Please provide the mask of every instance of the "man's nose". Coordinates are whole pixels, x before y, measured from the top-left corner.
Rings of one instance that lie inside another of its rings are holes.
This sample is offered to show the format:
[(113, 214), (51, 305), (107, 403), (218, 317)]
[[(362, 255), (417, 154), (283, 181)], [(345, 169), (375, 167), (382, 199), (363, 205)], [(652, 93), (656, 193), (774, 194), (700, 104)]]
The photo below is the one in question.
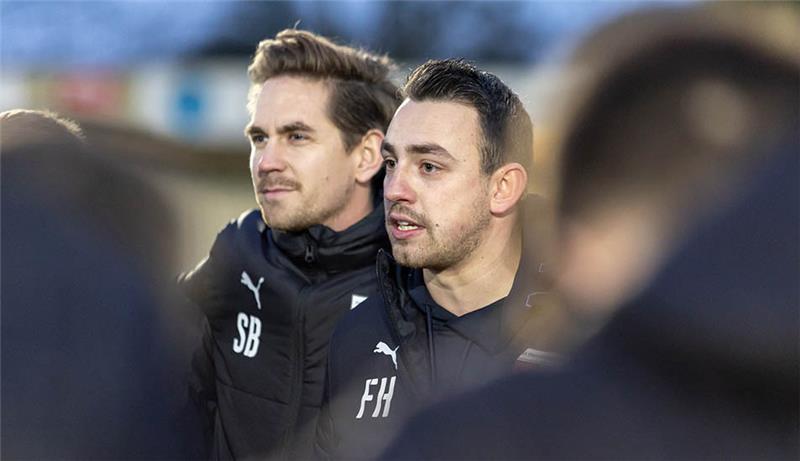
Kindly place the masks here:
[(384, 198), (389, 201), (394, 202), (401, 202), (412, 203), (416, 200), (416, 195), (412, 186), (409, 181), (408, 174), (404, 172), (399, 168), (395, 167), (395, 169), (386, 172), (384, 180)]
[(282, 148), (275, 142), (268, 142), (266, 146), (258, 150), (254, 151), (254, 169), (260, 174), (264, 174), (275, 171), (283, 171), (286, 167), (285, 157)]

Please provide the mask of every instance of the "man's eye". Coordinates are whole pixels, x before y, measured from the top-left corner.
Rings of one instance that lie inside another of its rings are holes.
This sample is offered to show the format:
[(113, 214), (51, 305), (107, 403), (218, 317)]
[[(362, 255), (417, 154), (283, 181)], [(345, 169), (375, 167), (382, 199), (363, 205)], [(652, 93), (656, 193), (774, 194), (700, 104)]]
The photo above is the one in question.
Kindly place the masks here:
[(250, 137), (252, 144), (260, 144), (266, 142), (267, 138), (265, 135), (261, 134), (255, 134)]
[(423, 163), (422, 164), (422, 170), (426, 173), (433, 173), (439, 170), (439, 167), (431, 163), (425, 162)]
[(303, 141), (308, 139), (306, 135), (299, 133), (291, 133), (288, 138), (292, 141)]
[(385, 168), (390, 170), (395, 168), (396, 164), (396, 160), (391, 158), (385, 158), (384, 160), (384, 164)]

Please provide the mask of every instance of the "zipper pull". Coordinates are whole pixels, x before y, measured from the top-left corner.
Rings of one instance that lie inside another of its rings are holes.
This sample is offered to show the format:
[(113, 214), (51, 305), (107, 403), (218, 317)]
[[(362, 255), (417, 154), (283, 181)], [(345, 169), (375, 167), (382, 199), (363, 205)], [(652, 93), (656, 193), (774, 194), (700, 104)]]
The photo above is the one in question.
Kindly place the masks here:
[(308, 242), (306, 247), (305, 254), (304, 258), (306, 263), (311, 264), (316, 260), (315, 251), (315, 250), (314, 246), (312, 242)]

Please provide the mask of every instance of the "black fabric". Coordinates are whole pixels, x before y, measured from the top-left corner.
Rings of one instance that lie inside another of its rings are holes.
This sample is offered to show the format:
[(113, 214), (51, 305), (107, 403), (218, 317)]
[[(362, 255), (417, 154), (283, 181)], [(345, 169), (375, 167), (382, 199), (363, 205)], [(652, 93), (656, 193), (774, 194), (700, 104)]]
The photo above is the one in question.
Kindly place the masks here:
[[(152, 198), (150, 190), (118, 169), (60, 145), (43, 147), (34, 145), (24, 150), (5, 150), (2, 155), (2, 209), (1, 318), (1, 444), (0, 458), (7, 460), (106, 460), (181, 459), (191, 456), (191, 447), (197, 442), (178, 418), (181, 391), (173, 383), (182, 364), (174, 355), (177, 339), (166, 334), (161, 301), (165, 295), (153, 280), (159, 269), (145, 265), (155, 263), (158, 256), (141, 235), (128, 235), (123, 243), (112, 230), (123, 223), (130, 223), (129, 229), (149, 226), (165, 240), (170, 236), (162, 222), (150, 221), (124, 200), (113, 202), (113, 210), (126, 215), (108, 223), (104, 208), (86, 201), (95, 198), (82, 187), (114, 197), (120, 192), (107, 184), (125, 185), (125, 192), (136, 196)], [(59, 175), (47, 174), (45, 164)], [(145, 255), (136, 251), (146, 247)]]
[(434, 368), (432, 378), (435, 395), (446, 395), (458, 391), (463, 385), (463, 374), (467, 355), (472, 346), (481, 347), (487, 351), (499, 351), (497, 344), (504, 341), (503, 328), (500, 324), (505, 297), (479, 309), (459, 317), (437, 304), (425, 285), (422, 283), (408, 291), (415, 306), (425, 314), (430, 313), (431, 319), (430, 328), (433, 333), (431, 337), (432, 342), (431, 361)]
[[(446, 396), (473, 388), (511, 372), (518, 358), (528, 347), (524, 327), (536, 310), (529, 295), (548, 290), (543, 274), (539, 272), (540, 263), (531, 254), (520, 267), (509, 296), (484, 308), (458, 318), (436, 305), (422, 282), (421, 270), (413, 270), (397, 265), (387, 253), (378, 255), (377, 268), (381, 294), (369, 299), (342, 319), (331, 340), (325, 398), (317, 432), (317, 455), (322, 458), (347, 459), (372, 458), (381, 452), (405, 420), (421, 407)], [(510, 318), (516, 319), (518, 323), (504, 324)]]
[(720, 207), (716, 218), (701, 225), (645, 291), (621, 310), (605, 330), (577, 355), (572, 366), (557, 375), (528, 374), (516, 376), (424, 411), (412, 420), (382, 458), (391, 459), (798, 459), (800, 424), (798, 393), (798, 330), (800, 230), (800, 159), (795, 140), (742, 188), (743, 197), (730, 207)]
[(193, 271), (181, 277), (180, 284), (207, 317), (207, 328), (203, 344), (194, 359), (189, 393), (207, 420), (210, 440), (210, 454), (212, 459), (289, 458), (305, 459), (311, 456), (315, 428), (321, 402), (328, 342), (335, 323), (350, 308), (355, 296), (370, 296), (376, 289), (374, 266), (375, 256), (379, 249), (388, 247), (382, 208), (377, 206), (370, 215), (341, 233), (319, 225), (298, 233), (277, 232), (266, 227), (257, 210), (249, 211), (221, 231), (208, 257)]

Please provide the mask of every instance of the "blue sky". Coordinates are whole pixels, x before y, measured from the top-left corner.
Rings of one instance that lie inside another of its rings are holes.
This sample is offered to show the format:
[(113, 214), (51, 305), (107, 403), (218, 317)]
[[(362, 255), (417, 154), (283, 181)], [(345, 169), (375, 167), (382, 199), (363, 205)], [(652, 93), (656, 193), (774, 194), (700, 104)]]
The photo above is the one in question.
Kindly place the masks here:
[(210, 2), (86, 1), (34, 2), (0, 1), (0, 66), (17, 69), (43, 69), (93, 66), (102, 67), (130, 67), (144, 62), (226, 55), (248, 55), (259, 40), (299, 21), (300, 26), (349, 42), (390, 53), (404, 60), (454, 56), (516, 62), (533, 62), (555, 44), (584, 32), (591, 26), (648, 3), (639, 1), (577, 2), (376, 2), (354, 1), (315, 2)]

